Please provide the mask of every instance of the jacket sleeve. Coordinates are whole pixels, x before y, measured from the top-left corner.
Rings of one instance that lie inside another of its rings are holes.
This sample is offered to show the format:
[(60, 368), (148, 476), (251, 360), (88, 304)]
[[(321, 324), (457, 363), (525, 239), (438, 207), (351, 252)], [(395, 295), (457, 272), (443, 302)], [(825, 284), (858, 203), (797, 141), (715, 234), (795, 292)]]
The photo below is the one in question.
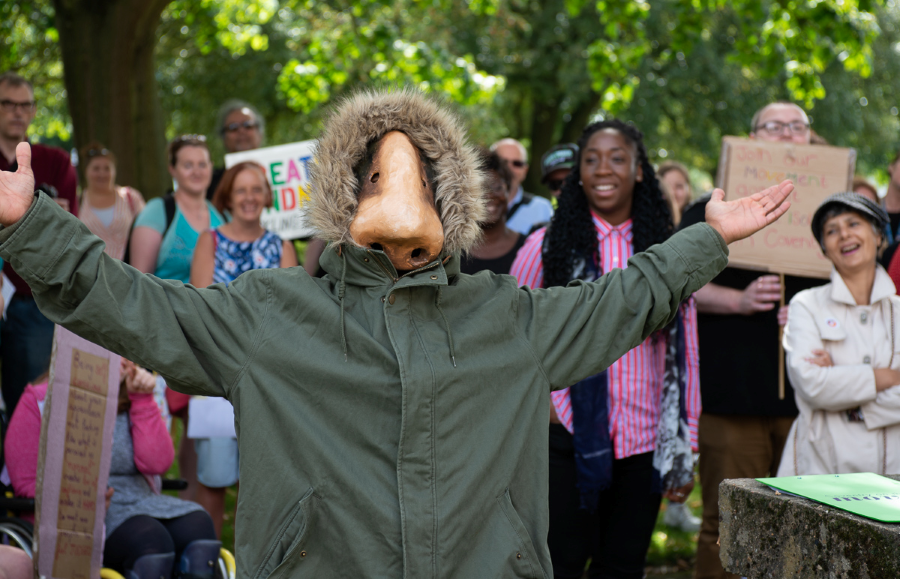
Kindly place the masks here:
[(198, 289), (180, 282), (150, 276), (106, 255), (102, 241), (45, 195), (37, 195), (30, 209), (19, 222), (0, 231), (0, 256), (10, 262), (31, 287), (38, 306), (45, 316), (81, 336), (163, 375), (170, 386), (186, 393), (228, 397), (232, 385), (237, 383), (264, 325), (268, 299), (268, 270), (262, 270), (259, 275), (245, 275), (226, 288), (220, 284), (207, 289)]
[(38, 398), (34, 386), (28, 385), (24, 391), (14, 411), (10, 421), (4, 442), (5, 461), (15, 495), (21, 497), (34, 498), (36, 491), (36, 479), (40, 441), (41, 423), (41, 415)]
[(894, 386), (878, 393), (874, 401), (862, 405), (863, 415), (866, 425), (869, 430), (873, 430), (893, 425), (900, 424), (900, 386)]
[(791, 300), (788, 322), (785, 328), (783, 342), (785, 348), (788, 374), (797, 396), (804, 400), (811, 408), (835, 412), (852, 408), (876, 399), (875, 377), (872, 367), (867, 364), (839, 365), (828, 367), (820, 367), (805, 360), (812, 355), (813, 350), (825, 348), (813, 314), (803, 299), (807, 292), (802, 292)]
[(565, 287), (542, 289), (520, 288), (518, 295), (517, 322), (521, 333), (543, 371), (552, 389), (565, 388), (589, 376), (597, 374), (673, 319), (679, 305), (695, 291), (707, 283), (727, 265), (727, 247), (720, 235), (708, 224), (699, 224), (674, 235), (667, 241), (632, 257), (626, 269), (615, 269), (594, 282), (574, 282)]
[(130, 394), (131, 406), (129, 412), (130, 423), (134, 452), (134, 461), (138, 471), (146, 475), (157, 475), (165, 473), (172, 464), (174, 457), (173, 444), (158, 406), (157, 406), (152, 394)]

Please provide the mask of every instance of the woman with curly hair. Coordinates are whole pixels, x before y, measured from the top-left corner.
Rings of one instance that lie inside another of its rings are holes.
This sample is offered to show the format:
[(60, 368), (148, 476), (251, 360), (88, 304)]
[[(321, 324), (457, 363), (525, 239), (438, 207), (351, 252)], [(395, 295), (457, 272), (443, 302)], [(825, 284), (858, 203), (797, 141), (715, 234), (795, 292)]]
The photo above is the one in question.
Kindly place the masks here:
[[(663, 492), (671, 500), (683, 503), (693, 486), (692, 448), (696, 449), (696, 428), (700, 409), (695, 307), (692, 300), (682, 305), (672, 325), (647, 339), (603, 372), (552, 395), (550, 434), (550, 530), (548, 540), (555, 578), (580, 578), (590, 559), (589, 577), (643, 578), (645, 559)], [(581, 136), (576, 166), (563, 183), (557, 210), (548, 227), (531, 234), (510, 270), (522, 286), (537, 287), (564, 286), (575, 280), (591, 281), (615, 268), (626, 268), (629, 257), (667, 239), (674, 230), (671, 211), (647, 156), (641, 131), (616, 119), (589, 124)]]

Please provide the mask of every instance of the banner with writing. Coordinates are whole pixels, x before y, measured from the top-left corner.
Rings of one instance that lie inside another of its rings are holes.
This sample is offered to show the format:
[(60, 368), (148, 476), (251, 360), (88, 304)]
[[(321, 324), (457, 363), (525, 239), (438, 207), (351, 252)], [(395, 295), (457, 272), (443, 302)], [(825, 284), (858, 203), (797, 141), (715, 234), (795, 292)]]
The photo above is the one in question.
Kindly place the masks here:
[(57, 326), (54, 339), (49, 385), (43, 410), (36, 486), (36, 539), (35, 566), (38, 576), (57, 579), (92, 579), (98, 577), (101, 567), (105, 512), (105, 496), (110, 468), (111, 448), (116, 416), (120, 375), (120, 357)]
[(254, 161), (265, 167), (266, 175), (273, 192), (273, 207), (264, 211), (261, 219), (263, 227), (277, 234), (283, 239), (293, 239), (311, 237), (315, 232), (306, 225), (304, 205), (308, 197), (309, 167), (312, 162), (315, 142), (311, 140), (284, 145), (263, 148), (225, 155), (225, 162), (227, 169), (243, 161)]
[(753, 195), (788, 178), (794, 183), (794, 191), (789, 199), (791, 206), (787, 213), (776, 222), (744, 240), (731, 244), (729, 264), (733, 266), (808, 277), (829, 278), (832, 264), (823, 254), (812, 234), (811, 221), (815, 210), (823, 200), (832, 194), (851, 190), (857, 152), (852, 149), (815, 145), (800, 145), (789, 143), (775, 143), (736, 137), (724, 137), (716, 185), (724, 190), (726, 201)]
[(760, 478), (755, 480), (789, 494), (800, 496), (871, 519), (891, 523), (900, 522), (900, 482), (874, 473), (850, 473), (844, 474), (809, 475), (788, 477)]

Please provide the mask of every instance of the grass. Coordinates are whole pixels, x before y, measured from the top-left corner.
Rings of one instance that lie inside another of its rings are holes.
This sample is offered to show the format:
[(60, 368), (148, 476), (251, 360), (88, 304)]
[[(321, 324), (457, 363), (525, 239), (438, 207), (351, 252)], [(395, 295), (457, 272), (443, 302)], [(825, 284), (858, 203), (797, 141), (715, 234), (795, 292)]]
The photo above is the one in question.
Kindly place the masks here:
[[(662, 522), (666, 502), (659, 512), (647, 556), (647, 577), (657, 579), (690, 579), (694, 565), (697, 545), (697, 535), (668, 527)], [(234, 517), (237, 494), (236, 487), (230, 487), (226, 493), (226, 509), (221, 540), (224, 547), (234, 553)], [(687, 501), (687, 505), (696, 516), (700, 516), (702, 510), (701, 491), (698, 483), (694, 488)], [(176, 419), (173, 422), (172, 434), (176, 450), (183, 431), (183, 422)], [(166, 478), (179, 478), (179, 469), (177, 459), (166, 474)], [(165, 491), (176, 497), (178, 492)]]
[[(667, 504), (664, 500), (664, 505), (659, 512), (647, 556), (647, 576), (659, 579), (663, 577), (670, 579), (690, 578), (695, 564), (697, 544), (697, 533), (691, 533), (669, 527), (663, 523), (664, 509)], [(695, 516), (701, 516), (702, 510), (702, 502), (699, 484), (696, 484), (686, 503)]]

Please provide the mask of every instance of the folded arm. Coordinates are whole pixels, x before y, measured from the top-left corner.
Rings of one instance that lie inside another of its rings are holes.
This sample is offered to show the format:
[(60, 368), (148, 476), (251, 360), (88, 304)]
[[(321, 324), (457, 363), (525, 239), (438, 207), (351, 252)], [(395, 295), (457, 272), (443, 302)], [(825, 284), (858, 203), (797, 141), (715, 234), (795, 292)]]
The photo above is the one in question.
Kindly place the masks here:
[(788, 323), (785, 328), (784, 339), (788, 374), (797, 395), (813, 408), (828, 411), (840, 411), (856, 407), (874, 400), (877, 394), (875, 374), (871, 366), (867, 364), (821, 366), (815, 362), (817, 350), (824, 350), (825, 346), (816, 324), (814, 315), (804, 303), (796, 299), (791, 302)]

